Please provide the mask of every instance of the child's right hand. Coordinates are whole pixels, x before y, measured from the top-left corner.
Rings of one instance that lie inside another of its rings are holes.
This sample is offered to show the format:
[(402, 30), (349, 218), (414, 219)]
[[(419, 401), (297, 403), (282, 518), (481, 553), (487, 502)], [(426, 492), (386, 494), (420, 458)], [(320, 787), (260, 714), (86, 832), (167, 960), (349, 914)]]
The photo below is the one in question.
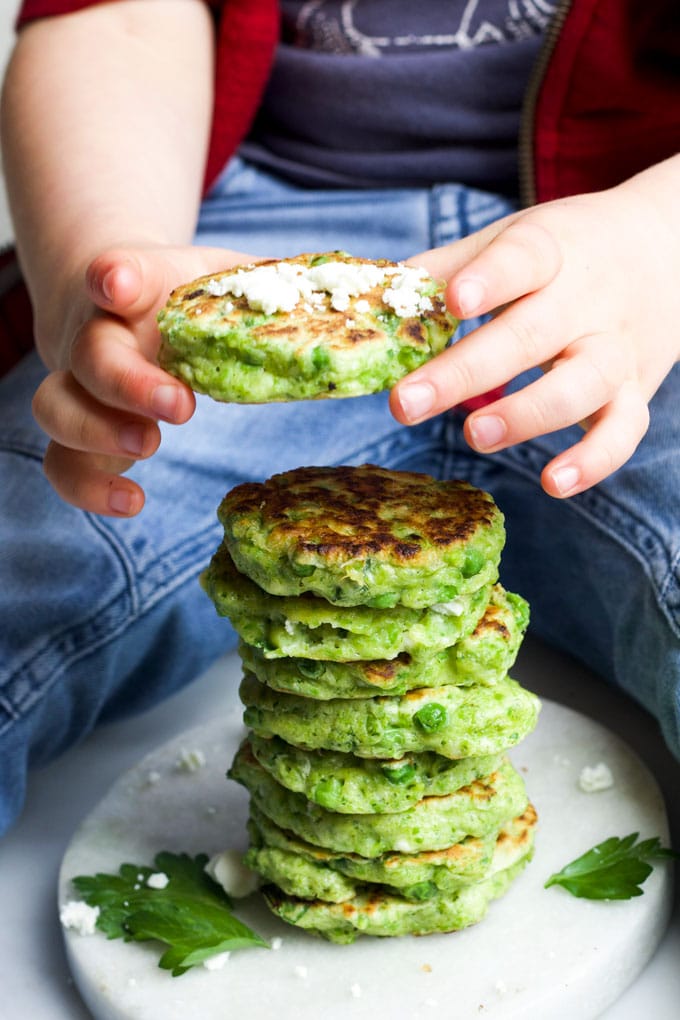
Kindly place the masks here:
[(157, 420), (178, 424), (188, 421), (196, 407), (193, 391), (155, 364), (160, 339), (155, 316), (173, 288), (197, 277), (255, 259), (234, 251), (209, 248), (137, 248), (109, 251), (91, 261), (83, 279), (73, 281), (67, 298), (41, 322), (40, 309), (36, 309), (37, 328), (51, 332), (50, 347), (55, 354), (51, 371), (34, 396), (33, 409), (36, 420), (50, 438), (43, 466), (51, 485), (66, 502), (97, 514), (124, 517), (136, 515), (145, 503), (142, 487), (122, 475), (136, 460), (151, 457), (161, 442)]

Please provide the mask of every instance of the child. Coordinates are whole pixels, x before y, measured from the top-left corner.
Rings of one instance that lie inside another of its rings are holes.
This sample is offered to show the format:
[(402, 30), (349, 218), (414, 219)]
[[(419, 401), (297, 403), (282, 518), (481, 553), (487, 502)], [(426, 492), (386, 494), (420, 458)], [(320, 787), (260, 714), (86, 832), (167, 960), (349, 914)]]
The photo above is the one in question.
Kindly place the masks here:
[[(21, 807), (28, 764), (45, 761), (90, 730), (96, 721), (143, 709), (189, 681), (225, 650), (231, 637), (195, 581), (219, 539), (214, 508), (230, 486), (304, 463), (364, 463), (465, 477), (493, 493), (507, 517), (508, 537), (501, 578), (532, 602), (534, 632), (578, 656), (657, 715), (670, 748), (680, 756), (679, 423), (680, 233), (677, 76), (672, 59), (638, 81), (625, 80), (626, 62), (611, 62), (619, 41), (633, 37), (657, 48), (678, 46), (674, 5), (649, 1), (641, 18), (634, 3), (529, 4), (527, 17), (506, 1), (396, 4), (282, 3), (284, 35), (271, 69), (279, 22), (276, 3), (229, 0), (218, 23), (200, 0), (26, 0), (23, 29), (4, 84), (2, 147), (19, 253), (33, 304), (37, 349), (2, 381), (2, 642), (0, 825), (6, 827)], [(411, 258), (447, 280), (450, 309), (466, 321), (467, 336), (403, 381), (387, 397), (259, 407), (220, 406), (195, 397), (156, 366), (156, 312), (174, 285), (255, 257), (334, 248), (372, 257)], [(568, 79), (586, 109), (579, 83), (590, 65), (564, 64), (594, 7), (593, 46), (613, 34), (607, 63), (619, 99), (601, 91), (595, 134), (563, 102), (564, 160), (550, 159), (551, 115)], [(523, 142), (534, 146), (539, 204), (521, 208), (515, 170), (521, 91), (529, 96)], [(539, 92), (528, 76), (543, 39), (554, 51)], [(446, 412), (502, 384), (506, 392), (470, 414)], [(632, 93), (637, 113), (621, 123)], [(206, 158), (209, 189), (202, 202)]]

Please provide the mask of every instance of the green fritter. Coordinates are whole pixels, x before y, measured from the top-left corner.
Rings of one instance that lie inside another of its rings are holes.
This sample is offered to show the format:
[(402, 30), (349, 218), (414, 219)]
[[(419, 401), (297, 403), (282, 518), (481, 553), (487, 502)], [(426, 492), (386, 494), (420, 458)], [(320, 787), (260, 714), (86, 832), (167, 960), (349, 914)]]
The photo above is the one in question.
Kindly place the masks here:
[(417, 689), (399, 697), (390, 696), (367, 699), (336, 699), (322, 702), (274, 691), (262, 684), (251, 674), (245, 674), (240, 687), (240, 697), (245, 706), (244, 719), (245, 725), (263, 737), (277, 736), (297, 747), (345, 752), (364, 758), (398, 758), (407, 753), (429, 751), (453, 759), (498, 753), (515, 745), (535, 727), (540, 705), (538, 698), (508, 677), (493, 686), (446, 687)]
[(267, 659), (259, 649), (241, 642), (239, 652), (245, 668), (271, 689), (319, 700), (338, 698), (370, 698), (380, 694), (401, 695), (412, 689), (435, 686), (480, 684), (493, 685), (503, 678), (514, 663), (529, 620), (528, 604), (521, 596), (507, 592), (496, 583), (483, 616), (472, 633), (449, 647), (436, 652), (402, 653), (389, 660), (338, 662), (293, 658)]
[(157, 318), (162, 338), (159, 364), (197, 391), (221, 401), (251, 403), (333, 397), (348, 397), (382, 391), (444, 349), (458, 323), (445, 307), (444, 282), (435, 280), (424, 270), (387, 261), (356, 258), (344, 252), (302, 254), (293, 258), (240, 265), (175, 288)]
[(226, 494), (218, 510), (227, 546), (238, 569), (271, 594), (288, 597), (308, 592), (341, 606), (365, 605), (380, 608), (402, 605), (414, 608), (449, 604), (455, 614), (457, 598), (497, 581), (499, 561), (505, 538), (504, 517), (489, 494), (461, 480), (440, 481), (426, 474), (390, 470), (366, 464), (359, 467), (303, 467), (278, 474), (263, 483), (243, 483)]
[(274, 885), (265, 885), (262, 890), (266, 902), (274, 914), (291, 925), (307, 930), (332, 942), (344, 944), (354, 942), (359, 935), (385, 936), (422, 935), (460, 930), (482, 920), (491, 902), (505, 893), (532, 856), (529, 849), (511, 865), (474, 884), (465, 887), (453, 894), (439, 894), (416, 904), (402, 896), (389, 893), (380, 885), (367, 885), (352, 899), (339, 903), (330, 903), (319, 900), (311, 901), (287, 895)]
[(361, 759), (346, 753), (321, 750), (305, 750), (289, 744), (277, 737), (265, 739), (252, 732), (249, 739), (252, 752), (260, 764), (280, 784), (331, 811), (353, 814), (365, 814), (403, 811), (413, 806), (425, 796), (440, 796), (448, 794), (495, 771), (501, 763), (502, 754), (452, 760), (431, 752), (409, 755), (396, 759)]
[(367, 884), (386, 886), (388, 891), (418, 903), (442, 894), (450, 895), (503, 869), (531, 850), (536, 816), (533, 806), (529, 805), (523, 814), (507, 823), (497, 835), (492, 833), (483, 838), (470, 837), (444, 850), (409, 855), (393, 853), (372, 860), (353, 855), (341, 856), (310, 844), (279, 828), (254, 808), (248, 826), (252, 843), (243, 861), (266, 881), (273, 883), (288, 895), (331, 902), (343, 902), (359, 894)]
[(426, 850), (442, 850), (470, 836), (482, 836), (497, 831), (512, 818), (524, 811), (528, 802), (523, 780), (507, 760), (495, 772), (446, 796), (426, 797), (404, 812), (354, 815), (331, 812), (278, 784), (258, 763), (247, 741), (240, 746), (228, 775), (247, 788), (256, 807), (281, 828), (289, 830), (307, 842), (341, 853), (352, 853), (371, 858), (393, 851), (411, 853)]
[(405, 651), (411, 654), (426, 649), (433, 651), (449, 646), (473, 631), (483, 614), (490, 598), (491, 585), (457, 598), (454, 613), (450, 606), (416, 609), (399, 606), (383, 609), (361, 606), (345, 607), (334, 605), (320, 597), (309, 595), (283, 597), (269, 594), (236, 568), (226, 546), (222, 544), (201, 576), (201, 582), (220, 615), (228, 617), (241, 638), (247, 643), (259, 649), (266, 658), (294, 657), (338, 661), (392, 658)]

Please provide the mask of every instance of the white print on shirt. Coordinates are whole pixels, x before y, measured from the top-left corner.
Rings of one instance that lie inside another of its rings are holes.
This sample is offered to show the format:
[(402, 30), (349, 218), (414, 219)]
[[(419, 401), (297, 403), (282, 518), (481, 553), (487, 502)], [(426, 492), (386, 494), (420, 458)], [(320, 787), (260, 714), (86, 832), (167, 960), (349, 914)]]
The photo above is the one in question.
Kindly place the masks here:
[[(295, 26), (299, 43), (311, 49), (337, 53), (353, 53), (371, 57), (381, 57), (386, 49), (443, 47), (463, 49), (470, 49), (489, 43), (504, 43), (540, 33), (544, 30), (556, 8), (556, 0), (508, 0), (505, 15), (500, 12), (501, 3), (490, 5), (481, 0), (481, 6), (496, 8), (491, 13), (497, 17), (501, 14), (500, 24), (479, 15), (480, 0), (466, 0), (462, 6), (452, 2), (452, 23), (456, 17), (459, 23), (449, 32), (437, 34), (409, 33), (395, 36), (366, 34), (359, 26), (361, 7), (370, 4), (371, 0), (308, 0), (300, 6)], [(416, 21), (423, 22), (423, 15), (418, 13), (418, 5), (413, 5)]]

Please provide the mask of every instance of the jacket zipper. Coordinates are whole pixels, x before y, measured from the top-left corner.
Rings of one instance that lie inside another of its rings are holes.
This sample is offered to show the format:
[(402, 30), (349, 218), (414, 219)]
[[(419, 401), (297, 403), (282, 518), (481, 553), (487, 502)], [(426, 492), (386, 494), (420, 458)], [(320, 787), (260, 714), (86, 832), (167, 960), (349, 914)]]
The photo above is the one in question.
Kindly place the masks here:
[(536, 204), (534, 136), (535, 114), (538, 97), (550, 62), (567, 16), (575, 0), (560, 0), (546, 28), (542, 44), (532, 70), (522, 106), (518, 143), (518, 166), (520, 201), (523, 208)]

